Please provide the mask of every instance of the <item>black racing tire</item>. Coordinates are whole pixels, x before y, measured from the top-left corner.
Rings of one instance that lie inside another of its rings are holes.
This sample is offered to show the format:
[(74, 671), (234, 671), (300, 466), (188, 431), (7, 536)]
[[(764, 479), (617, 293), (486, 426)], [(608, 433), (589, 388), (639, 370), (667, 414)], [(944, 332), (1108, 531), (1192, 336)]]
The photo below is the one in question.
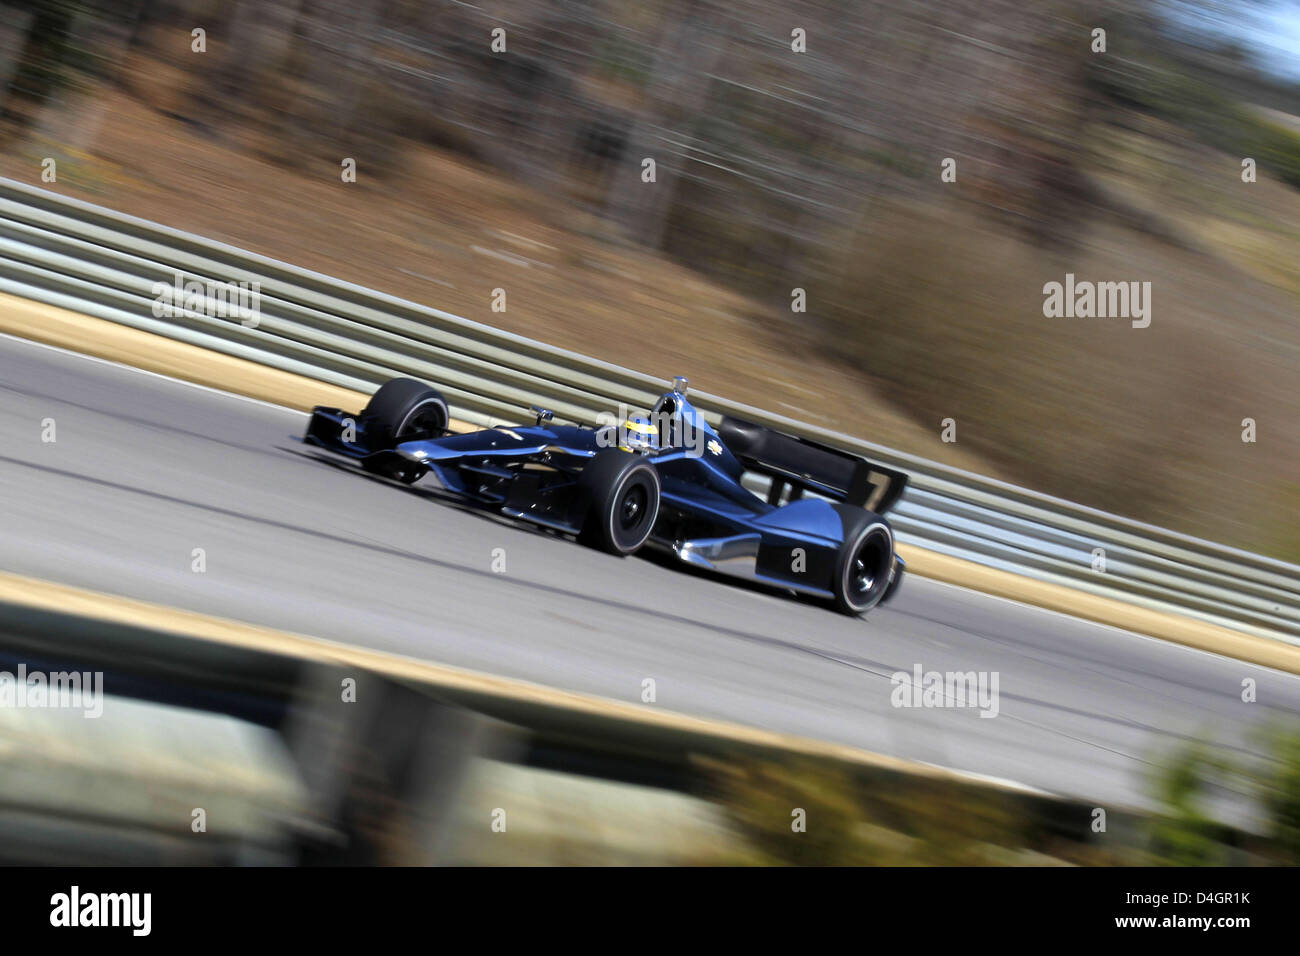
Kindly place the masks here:
[(863, 509), (838, 506), (844, 524), (844, 538), (837, 557), (832, 588), (836, 610), (852, 616), (861, 615), (878, 605), (888, 592), (891, 582), (890, 574), (894, 560), (894, 541), (892, 529), (882, 517)]
[[(394, 446), (402, 442), (437, 437), (444, 435), (449, 419), (448, 405), (443, 395), (431, 386), (410, 378), (399, 378), (388, 381), (374, 393), (361, 415), (367, 420), (367, 428), (384, 444)], [(361, 460), (367, 471), (408, 484), (415, 482), (427, 472), (427, 467), (402, 459), (398, 456), (385, 454)]]
[(381, 426), (393, 441), (413, 440), (423, 436), (438, 437), (445, 432), (449, 418), (447, 401), (439, 391), (424, 383), (410, 378), (399, 378), (388, 381), (376, 391), (361, 415), (370, 420), (368, 424)]
[(657, 469), (642, 456), (617, 449), (605, 449), (597, 454), (579, 475), (579, 484), (588, 494), (590, 503), (579, 538), (584, 543), (609, 553), (623, 556), (635, 553), (649, 538), (659, 513), (661, 485)]

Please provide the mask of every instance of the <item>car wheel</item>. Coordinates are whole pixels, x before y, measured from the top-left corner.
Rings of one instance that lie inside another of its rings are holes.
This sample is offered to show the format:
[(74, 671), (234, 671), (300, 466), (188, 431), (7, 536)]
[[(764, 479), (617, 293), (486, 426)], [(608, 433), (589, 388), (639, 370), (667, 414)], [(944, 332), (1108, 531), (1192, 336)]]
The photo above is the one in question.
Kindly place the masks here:
[[(385, 383), (374, 393), (362, 414), (367, 420), (367, 427), (385, 442), (394, 445), (402, 442), (443, 436), (450, 416), (446, 400), (439, 391), (415, 379), (399, 378)], [(427, 467), (402, 459), (398, 455), (381, 455), (361, 460), (363, 467), (372, 472), (405, 483), (412, 483), (427, 473)]]
[(414, 379), (401, 378), (388, 381), (374, 393), (361, 415), (385, 430), (394, 442), (414, 440), (423, 437), (439, 437), (445, 432), (449, 418), (448, 403), (439, 391)]
[(589, 494), (590, 504), (579, 539), (583, 542), (613, 554), (626, 555), (634, 553), (648, 540), (658, 516), (660, 500), (660, 481), (656, 469), (643, 457), (617, 449), (608, 449), (597, 454), (581, 473), (578, 484)]
[(878, 605), (890, 588), (890, 573), (894, 559), (894, 545), (892, 531), (887, 522), (875, 514), (858, 509), (859, 514), (846, 519), (845, 536), (837, 560), (832, 588), (836, 608), (845, 614), (859, 615)]

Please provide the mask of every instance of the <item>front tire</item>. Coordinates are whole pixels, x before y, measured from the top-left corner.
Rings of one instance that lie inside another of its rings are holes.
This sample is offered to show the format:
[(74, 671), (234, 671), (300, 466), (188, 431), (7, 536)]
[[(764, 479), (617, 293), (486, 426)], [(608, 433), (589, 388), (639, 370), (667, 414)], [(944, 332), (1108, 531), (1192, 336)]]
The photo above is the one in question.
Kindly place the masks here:
[(607, 449), (597, 454), (579, 475), (579, 484), (589, 494), (590, 504), (579, 539), (587, 544), (616, 555), (632, 555), (649, 539), (659, 512), (661, 484), (656, 469), (644, 457), (617, 449)]
[(448, 403), (439, 391), (424, 383), (410, 378), (399, 378), (388, 381), (376, 391), (362, 413), (372, 427), (377, 426), (384, 430), (394, 444), (426, 437), (439, 437), (445, 433), (449, 418)]
[[(367, 428), (382, 444), (391, 447), (403, 442), (440, 437), (446, 433), (449, 415), (447, 402), (440, 392), (422, 382), (407, 377), (389, 380), (374, 393), (361, 416), (367, 420)], [(415, 482), (427, 472), (428, 468), (405, 460), (394, 454), (383, 454), (362, 460), (362, 465), (367, 471), (408, 484)]]

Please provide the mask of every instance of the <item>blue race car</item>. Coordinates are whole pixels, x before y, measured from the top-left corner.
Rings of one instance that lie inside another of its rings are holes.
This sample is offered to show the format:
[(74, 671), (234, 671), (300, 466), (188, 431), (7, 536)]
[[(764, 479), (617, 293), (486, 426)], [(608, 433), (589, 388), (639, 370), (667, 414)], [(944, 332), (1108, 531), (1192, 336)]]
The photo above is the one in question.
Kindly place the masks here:
[(843, 613), (858, 615), (896, 594), (904, 570), (889, 522), (883, 516), (901, 496), (908, 477), (849, 453), (737, 419), (725, 418), (715, 430), (686, 398), (687, 380), (676, 378), (648, 416), (625, 415), (599, 427), (552, 424), (553, 413), (536, 406), (533, 426), (498, 426), (459, 434), (449, 431), (449, 405), (438, 390), (410, 378), (385, 382), (359, 414), (321, 406), (314, 409), (303, 441), (356, 459), (366, 470), (403, 483), (413, 483), (431, 471), (446, 489), (508, 516), (576, 536), (582, 541), (616, 555), (632, 555), (644, 546), (665, 549), (687, 564), (830, 600)]

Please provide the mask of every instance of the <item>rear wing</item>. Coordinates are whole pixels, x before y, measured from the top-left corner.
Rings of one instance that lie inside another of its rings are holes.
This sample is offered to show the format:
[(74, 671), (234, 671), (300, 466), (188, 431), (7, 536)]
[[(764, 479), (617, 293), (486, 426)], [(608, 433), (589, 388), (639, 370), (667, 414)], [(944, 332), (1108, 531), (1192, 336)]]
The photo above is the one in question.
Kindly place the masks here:
[(789, 486), (789, 500), (796, 500), (807, 491), (881, 514), (888, 512), (902, 495), (908, 481), (906, 473), (873, 463), (862, 457), (807, 439), (790, 435), (742, 420), (725, 417), (717, 431), (730, 452), (748, 469), (766, 475), (773, 480), (768, 500), (776, 505)]

